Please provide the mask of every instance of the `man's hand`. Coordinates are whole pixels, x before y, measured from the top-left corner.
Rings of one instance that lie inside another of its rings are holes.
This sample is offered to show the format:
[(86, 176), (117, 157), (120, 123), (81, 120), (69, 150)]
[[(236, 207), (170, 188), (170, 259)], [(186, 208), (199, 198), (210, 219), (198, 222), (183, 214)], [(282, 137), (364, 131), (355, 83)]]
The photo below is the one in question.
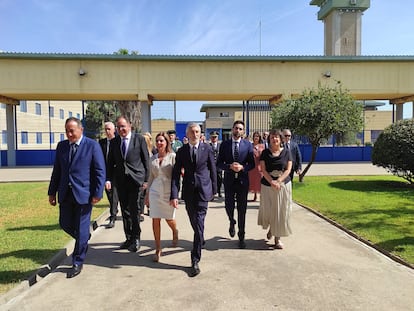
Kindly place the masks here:
[(111, 182), (107, 181), (105, 184), (105, 189), (109, 191), (111, 190)]
[(178, 199), (171, 199), (170, 201), (170, 205), (175, 208), (178, 208)]
[(49, 195), (49, 204), (53, 206), (56, 206), (56, 195)]
[(92, 205), (94, 205), (100, 201), (101, 199), (96, 197), (92, 197), (92, 202), (91, 200)]

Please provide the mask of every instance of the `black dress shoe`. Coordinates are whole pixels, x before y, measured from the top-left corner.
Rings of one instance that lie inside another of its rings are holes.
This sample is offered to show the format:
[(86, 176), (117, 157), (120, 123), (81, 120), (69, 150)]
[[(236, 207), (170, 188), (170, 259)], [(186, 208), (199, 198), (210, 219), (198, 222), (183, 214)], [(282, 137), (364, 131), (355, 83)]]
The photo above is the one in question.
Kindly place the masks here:
[(72, 278), (80, 274), (82, 270), (83, 266), (81, 265), (73, 265), (70, 271), (68, 272), (67, 273), (67, 278)]
[(138, 240), (134, 241), (133, 241), (128, 248), (128, 251), (133, 252), (137, 252), (139, 250), (140, 246), (140, 241)]
[(198, 267), (198, 263), (195, 263), (191, 266), (189, 274), (190, 277), (194, 277), (201, 273), (199, 266)]
[(145, 219), (142, 213), (139, 217), (140, 222), (143, 222)]
[(127, 240), (120, 245), (120, 249), (128, 249), (132, 243), (132, 242), (131, 240)]
[(108, 228), (113, 228), (115, 225), (115, 220), (113, 219), (111, 219), (108, 224), (107, 227)]
[(246, 244), (244, 240), (240, 240), (238, 246), (240, 249), (245, 249), (246, 248)]
[(229, 230), (229, 234), (232, 238), (233, 237), (235, 236), (235, 228), (234, 224), (230, 224)]

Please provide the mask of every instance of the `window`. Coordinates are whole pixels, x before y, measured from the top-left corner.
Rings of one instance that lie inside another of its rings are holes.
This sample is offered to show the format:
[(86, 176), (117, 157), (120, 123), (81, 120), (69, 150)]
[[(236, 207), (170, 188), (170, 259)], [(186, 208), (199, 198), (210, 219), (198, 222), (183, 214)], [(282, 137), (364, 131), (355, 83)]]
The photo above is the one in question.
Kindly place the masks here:
[(375, 143), (379, 135), (381, 134), (382, 130), (371, 130), (371, 143)]
[(6, 105), (7, 104), (1, 103), (0, 107), (2, 108), (0, 109), (6, 109)]
[(53, 144), (55, 143), (54, 134), (55, 133), (50, 133), (50, 143)]
[(20, 112), (27, 112), (27, 102), (25, 101), (20, 101)]
[(76, 116), (79, 120), (80, 118), (80, 113), (77, 113)]
[(22, 131), (21, 134), (21, 143), (24, 144), (28, 144), (28, 132), (26, 131)]
[(220, 117), (224, 117), (228, 118), (229, 116), (229, 112), (221, 112), (220, 115)]
[(59, 109), (59, 117), (60, 119), (64, 119), (64, 110), (63, 109)]
[(54, 116), (54, 107), (50, 106), (49, 109), (49, 117), (53, 118)]
[(35, 114), (37, 115), (41, 115), (41, 104), (39, 103), (35, 103)]
[(36, 135), (36, 144), (42, 144), (42, 132), (37, 132)]
[(6, 130), (2, 130), (2, 144), (7, 144), (7, 132)]
[(65, 138), (63, 133), (61, 133), (60, 136), (60, 141), (63, 141)]
[(73, 114), (70, 110), (68, 113), (68, 117), (70, 118), (74, 115)]

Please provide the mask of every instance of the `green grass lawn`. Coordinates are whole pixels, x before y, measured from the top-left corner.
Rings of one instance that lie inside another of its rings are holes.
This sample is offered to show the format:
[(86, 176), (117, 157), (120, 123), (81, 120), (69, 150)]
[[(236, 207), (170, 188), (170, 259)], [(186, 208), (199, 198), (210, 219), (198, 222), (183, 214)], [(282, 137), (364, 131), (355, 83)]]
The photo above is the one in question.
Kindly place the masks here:
[[(0, 183), (0, 294), (5, 292), (18, 283), (36, 272), (39, 267), (46, 263), (71, 240), (71, 237), (64, 233), (59, 226), (58, 220), (59, 208), (49, 205), (47, 193), (48, 183), (44, 182), (29, 182), (25, 183)], [(105, 195), (104, 198), (93, 210), (91, 219), (95, 219), (107, 209), (108, 205)]]
[(408, 262), (414, 265), (414, 187), (407, 184), (403, 179), (392, 176), (319, 176), (315, 177), (306, 177), (303, 183), (295, 182), (293, 193), (294, 201), (311, 208), (340, 224), (378, 247), (398, 256)]

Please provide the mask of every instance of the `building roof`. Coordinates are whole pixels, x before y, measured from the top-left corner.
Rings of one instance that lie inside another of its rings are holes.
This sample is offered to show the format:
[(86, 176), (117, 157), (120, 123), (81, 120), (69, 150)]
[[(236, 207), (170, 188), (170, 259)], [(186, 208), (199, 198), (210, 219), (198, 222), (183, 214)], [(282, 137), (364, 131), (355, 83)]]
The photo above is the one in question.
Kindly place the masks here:
[(132, 61), (130, 60), (141, 61), (225, 61), (235, 61), (239, 62), (248, 61), (269, 61), (292, 62), (342, 62), (375, 62), (379, 61), (383, 62), (404, 61), (414, 61), (414, 56), (403, 55), (393, 56), (302, 56), (298, 55), (288, 56), (264, 55), (144, 55), (129, 55), (107, 54), (87, 54), (65, 53), (30, 53), (8, 52), (0, 52), (0, 59), (52, 59), (63, 60), (85, 59), (94, 60), (106, 60), (110, 61), (117, 60)]

